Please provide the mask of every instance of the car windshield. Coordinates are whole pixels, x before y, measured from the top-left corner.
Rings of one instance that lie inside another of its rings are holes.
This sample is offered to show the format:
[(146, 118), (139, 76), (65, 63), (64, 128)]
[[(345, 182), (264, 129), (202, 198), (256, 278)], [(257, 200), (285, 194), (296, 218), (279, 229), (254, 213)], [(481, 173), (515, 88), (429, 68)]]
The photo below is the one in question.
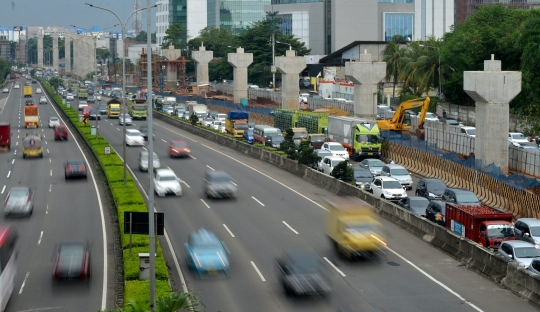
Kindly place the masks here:
[(381, 139), (378, 135), (372, 134), (367, 134), (369, 135), (363, 134), (358, 136), (357, 141), (358, 141), (362, 143), (368, 143), (375, 144), (380, 142), (381, 140)]
[(329, 149), (332, 151), (343, 151), (345, 150), (343, 146), (341, 145), (329, 145)]
[(400, 182), (396, 181), (383, 181), (383, 188), (386, 189), (402, 189)]
[(105, 105), (100, 104), (99, 107), (100, 110), (106, 109), (108, 107)]
[(420, 208), (425, 208), (428, 206), (429, 202), (430, 201), (425, 198), (411, 198), (410, 201), (410, 205), (411, 207)]
[(355, 169), (354, 172), (354, 178), (373, 178), (372, 174), (367, 170), (361, 170)]
[(383, 167), (384, 165), (384, 163), (382, 161), (378, 160), (375, 160), (367, 162), (368, 166), (371, 168), (376, 168)]
[(433, 113), (428, 112), (428, 114), (427, 112), (425, 118), (437, 118), (437, 116)]
[(10, 193), (10, 197), (24, 197), (28, 196), (28, 190), (26, 189), (12, 189)]
[(372, 223), (367, 222), (365, 223), (359, 223), (361, 224), (355, 223), (348, 223), (344, 224), (345, 231), (350, 233), (354, 235), (362, 235), (363, 233), (370, 232), (378, 232), (378, 229), (379, 230), (377, 225)]
[(142, 131), (147, 132), (148, 131), (148, 127), (146, 126), (141, 126), (139, 130)]
[(138, 131), (131, 131), (126, 134), (129, 136), (141, 136), (141, 133)]
[(378, 110), (385, 111), (391, 111), (391, 108), (387, 106), (378, 106)]
[(294, 132), (294, 136), (292, 137), (297, 138), (307, 138), (308, 134), (309, 133), (305, 132), (301, 131), (302, 132)]
[(459, 123), (455, 120), (451, 119), (447, 119), (446, 122), (447, 124), (452, 125), (459, 125)]
[(133, 105), (132, 108), (132, 110), (140, 111), (144, 111), (148, 108), (144, 105)]
[(50, 117), (50, 121), (57, 121), (60, 120), (56, 117)]
[(437, 181), (437, 182), (426, 183), (427, 189), (428, 191), (433, 192), (438, 192), (443, 191), (446, 189), (446, 185), (441, 181)]
[(405, 169), (400, 168), (398, 169), (391, 169), (391, 175), (401, 176), (404, 175), (409, 175), (409, 172)]
[(210, 176), (210, 181), (213, 182), (219, 182), (217, 183), (224, 182), (230, 182), (231, 180), (230, 176), (226, 175), (215, 175), (211, 177)]
[(336, 166), (343, 161), (345, 160), (332, 160), (331, 162), (331, 166), (334, 167)]
[(320, 151), (316, 154), (322, 158), (324, 158), (326, 156), (331, 156), (332, 154), (331, 152), (327, 151), (320, 150)]
[[(269, 138), (271, 142), (276, 143), (280, 143), (284, 141), (284, 138), (281, 136), (273, 136)], [(331, 153), (327, 154), (330, 155), (331, 155)]]
[(540, 235), (540, 227), (530, 227), (530, 232), (531, 236), (535, 237), (539, 237)]
[(172, 175), (161, 175), (163, 176), (159, 176), (158, 179), (160, 181), (176, 181), (176, 176)]
[(311, 141), (314, 142), (324, 142), (326, 138), (326, 136), (324, 135), (311, 135)]
[(495, 225), (488, 225), (487, 228), (488, 236), (491, 237), (514, 237), (514, 228), (509, 224), (499, 224)]
[(475, 135), (476, 133), (476, 129), (467, 129), (465, 130), (468, 135)]
[[(143, 153), (141, 155), (141, 159), (144, 160), (148, 160), (148, 154), (149, 156), (148, 152)], [(158, 158), (157, 154), (155, 153), (153, 153), (153, 160), (157, 160)]]
[(67, 245), (63, 245), (60, 250), (60, 257), (58, 265), (60, 269), (74, 268), (78, 267), (82, 264), (83, 256), (85, 251), (83, 245), (79, 244), (69, 244)]
[(540, 252), (534, 247), (519, 247), (514, 250), (516, 258), (533, 258), (540, 257)]
[(83, 161), (81, 160), (70, 160), (66, 162), (68, 163), (67, 164), (72, 166), (73, 165), (82, 165), (83, 163)]
[(479, 201), (479, 200), (474, 193), (463, 193), (459, 194), (456, 194), (456, 198), (458, 203), (478, 203)]
[(519, 133), (520, 134), (511, 134), (512, 139), (524, 139), (524, 135)]
[(174, 147), (186, 147), (186, 144), (182, 142), (173, 142), (171, 145)]
[(110, 110), (113, 111), (120, 111), (120, 108), (118, 107), (111, 107)]

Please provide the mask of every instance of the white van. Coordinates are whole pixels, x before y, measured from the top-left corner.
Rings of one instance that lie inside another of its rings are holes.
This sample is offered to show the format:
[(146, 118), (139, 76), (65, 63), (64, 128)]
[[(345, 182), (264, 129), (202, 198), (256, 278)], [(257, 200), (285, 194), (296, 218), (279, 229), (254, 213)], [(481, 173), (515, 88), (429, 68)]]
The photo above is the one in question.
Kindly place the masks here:
[(256, 125), (254, 128), (253, 137), (254, 135), (254, 141), (258, 143), (265, 144), (267, 136), (282, 136), (282, 132), (279, 128), (275, 128), (267, 125)]

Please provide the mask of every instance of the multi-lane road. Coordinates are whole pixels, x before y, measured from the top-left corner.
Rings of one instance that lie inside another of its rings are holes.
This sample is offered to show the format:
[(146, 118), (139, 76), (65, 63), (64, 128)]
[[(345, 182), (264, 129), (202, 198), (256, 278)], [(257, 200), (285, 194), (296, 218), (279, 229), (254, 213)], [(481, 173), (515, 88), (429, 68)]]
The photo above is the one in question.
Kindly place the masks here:
[[(2, 202), (11, 187), (23, 185), (28, 186), (35, 190), (35, 201), (33, 214), (29, 217), (20, 219), (4, 218), (0, 220), (1, 224), (14, 226), (19, 234), (16, 249), (18, 253), (17, 263), (18, 269), (15, 280), (15, 287), (6, 311), (95, 311), (113, 307), (114, 292), (108, 290), (114, 289), (112, 257), (107, 255), (112, 248), (107, 249), (111, 238), (109, 217), (104, 198), (104, 194), (94, 168), (90, 167), (88, 180), (64, 181), (64, 162), (71, 158), (89, 160), (84, 156), (81, 144), (70, 133), (68, 141), (54, 141), (53, 130), (48, 128), (48, 119), (52, 116), (59, 116), (58, 108), (49, 104), (39, 106), (40, 127), (36, 129), (24, 129), (24, 108), (27, 98), (23, 98), (23, 87), (25, 80), (21, 79), (21, 89), (14, 89), (12, 83), (7, 83), (11, 93), (0, 95), (0, 122), (10, 122), (12, 134), (12, 151), (0, 153), (0, 186)], [(69, 281), (53, 282), (52, 272), (56, 248), (61, 241), (86, 240), (91, 244), (91, 279), (89, 283)], [(43, 136), (43, 158), (33, 159), (22, 159), (22, 139), (26, 134), (34, 131)], [(33, 101), (38, 101), (39, 95), (34, 94)], [(34, 93), (39, 85), (33, 84)]]
[[(324, 198), (332, 193), (314, 186), (293, 175), (226, 147), (193, 135), (160, 121), (154, 121), (154, 148), (161, 161), (162, 166), (171, 168), (183, 182), (183, 197), (156, 197), (155, 203), (156, 211), (164, 213), (167, 238), (162, 240), (168, 259), (176, 289), (182, 290), (184, 278), (188, 289), (197, 294), (206, 307), (206, 311), (337, 311), (341, 308), (354, 308), (350, 311), (432, 311), (436, 310), (453, 311), (537, 311), (537, 307), (505, 290), (481, 275), (467, 269), (454, 259), (386, 220), (382, 220), (386, 233), (388, 247), (383, 258), (378, 261), (349, 262), (338, 258), (324, 234), (323, 224), (326, 211), (321, 204)], [(287, 299), (278, 283), (274, 261), (288, 247), (312, 248), (324, 261), (332, 273), (333, 293), (326, 298), (304, 299)], [(183, 245), (190, 233), (202, 227), (216, 233), (231, 249), (231, 270), (229, 279), (201, 280), (194, 277), (188, 269)], [(229, 173), (237, 183), (239, 192), (236, 200), (207, 200), (202, 191), (202, 177), (207, 170), (223, 170)], [(99, 131), (118, 152), (122, 150), (122, 128), (116, 119), (108, 119), (104, 114)], [(137, 161), (138, 152), (147, 147), (127, 147), (126, 162), (146, 193), (148, 186), (148, 173), (139, 171)], [(168, 156), (168, 141), (179, 138), (189, 143), (192, 153), (190, 158), (172, 159)], [(129, 128), (137, 128), (146, 121), (136, 121)], [(170, 255), (166, 248), (170, 245), (173, 249)]]

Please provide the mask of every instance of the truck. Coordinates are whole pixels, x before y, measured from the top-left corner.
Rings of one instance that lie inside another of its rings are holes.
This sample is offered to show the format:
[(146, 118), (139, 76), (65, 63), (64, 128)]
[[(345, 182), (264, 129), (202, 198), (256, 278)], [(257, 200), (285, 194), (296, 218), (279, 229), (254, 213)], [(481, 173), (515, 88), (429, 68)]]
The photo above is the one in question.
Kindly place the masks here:
[(4, 122), (0, 123), (0, 151), (4, 152), (9, 151), (10, 151), (11, 143), (11, 134), (10, 123), (7, 123)]
[(24, 109), (24, 118), (25, 128), (38, 128), (39, 126), (39, 117), (38, 106), (34, 104), (32, 105), (26, 105)]
[(88, 86), (83, 84), (81, 84), (80, 86), (79, 84), (78, 98), (81, 99), (87, 99), (88, 97)]
[(354, 117), (336, 116), (328, 116), (328, 133), (329, 141), (338, 142), (342, 144), (347, 150), (351, 159), (359, 159), (365, 157), (381, 157), (381, 142), (380, 132), (376, 121), (362, 119)]
[(428, 111), (430, 102), (430, 98), (426, 97), (425, 99), (415, 99), (402, 102), (398, 107), (391, 119), (386, 120), (379, 120), (377, 121), (379, 129), (382, 131), (390, 131), (399, 132), (405, 135), (410, 135), (408, 130), (412, 128), (410, 115), (407, 110), (417, 108), (421, 108), (418, 124), (423, 130), (423, 124), (425, 120), (426, 114)]
[(208, 113), (207, 106), (204, 104), (199, 104), (195, 101), (186, 101), (187, 108), (190, 116), (194, 114), (201, 120), (203, 118), (207, 116), (207, 111)]
[(33, 90), (31, 85), (25, 85), (23, 91), (24, 97), (32, 97), (33, 95)]
[(146, 120), (147, 116), (147, 108), (148, 108), (146, 99), (142, 98), (143, 99), (139, 98), (131, 100), (130, 100), (128, 105), (129, 111), (130, 116), (131, 115), (132, 119), (139, 119)]
[(108, 91), (112, 89), (112, 85), (110, 84), (103, 84), (102, 87), (103, 90)]
[(25, 137), (23, 139), (23, 158), (36, 157), (43, 158), (42, 139), (41, 135), (35, 132), (33, 133), (26, 133)]
[(227, 115), (225, 128), (227, 133), (231, 134), (235, 137), (243, 137), (244, 131), (248, 129), (248, 121), (249, 115), (247, 111), (232, 110), (234, 111), (229, 111)]
[(72, 81), (70, 82), (70, 86), (69, 90), (71, 93), (76, 92), (74, 93), (78, 93), (79, 87), (79, 83), (76, 81)]
[(279, 128), (283, 132), (288, 129), (295, 128), (306, 128), (308, 131), (308, 133), (325, 134), (327, 133), (328, 123), (328, 114), (320, 113), (308, 112), (299, 110), (277, 109), (274, 112), (274, 127)]
[(377, 214), (372, 206), (356, 197), (348, 196), (341, 197), (335, 196), (330, 196), (325, 201), (325, 206), (328, 211), (325, 220), (325, 233), (338, 255), (343, 255), (351, 260), (359, 258), (377, 258), (385, 248), (386, 244), (381, 223), (379, 221)]
[(11, 72), (10, 75), (10, 79), (12, 80), (16, 79), (17, 76), (15, 72)]
[(107, 114), (108, 118), (119, 118), (121, 110), (121, 104), (117, 99), (113, 99), (108, 102), (107, 103)]
[(455, 233), (476, 242), (484, 247), (497, 250), (503, 241), (512, 240), (516, 240), (513, 225), (513, 215), (498, 209), (484, 205), (463, 205), (452, 203), (446, 203), (445, 214), (445, 223), (446, 227)]

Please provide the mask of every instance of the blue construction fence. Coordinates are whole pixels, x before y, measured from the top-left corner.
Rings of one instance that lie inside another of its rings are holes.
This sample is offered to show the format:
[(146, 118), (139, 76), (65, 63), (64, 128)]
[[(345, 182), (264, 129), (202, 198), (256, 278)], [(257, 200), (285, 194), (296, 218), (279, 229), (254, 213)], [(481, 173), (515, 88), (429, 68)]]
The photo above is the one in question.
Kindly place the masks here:
[[(200, 104), (212, 105), (225, 107), (234, 110), (239, 110), (271, 116), (275, 115), (274, 114), (274, 109), (270, 108), (259, 107), (251, 106), (242, 106), (231, 102), (218, 100), (198, 98), (199, 97), (184, 96), (176, 95), (168, 93), (162, 92), (153, 92), (154, 95), (169, 96), (169, 97), (174, 96), (176, 97), (177, 101), (195, 101)], [(125, 89), (136, 93), (141, 89), (132, 87), (126, 87)], [(117, 87), (121, 88), (121, 85), (110, 84), (113, 88)], [(102, 81), (100, 84), (104, 84)]]
[(382, 131), (381, 136), (385, 139), (392, 142), (431, 154), (438, 156), (486, 174), (510, 186), (519, 190), (523, 190), (532, 187), (540, 186), (540, 182), (536, 179), (532, 178), (520, 173), (516, 173), (510, 176), (505, 175), (500, 168), (496, 166), (492, 163), (487, 165), (481, 161), (469, 156), (465, 161), (456, 152), (445, 152), (438, 148), (436, 144), (421, 140), (415, 137), (402, 135), (394, 132), (386, 131)]

